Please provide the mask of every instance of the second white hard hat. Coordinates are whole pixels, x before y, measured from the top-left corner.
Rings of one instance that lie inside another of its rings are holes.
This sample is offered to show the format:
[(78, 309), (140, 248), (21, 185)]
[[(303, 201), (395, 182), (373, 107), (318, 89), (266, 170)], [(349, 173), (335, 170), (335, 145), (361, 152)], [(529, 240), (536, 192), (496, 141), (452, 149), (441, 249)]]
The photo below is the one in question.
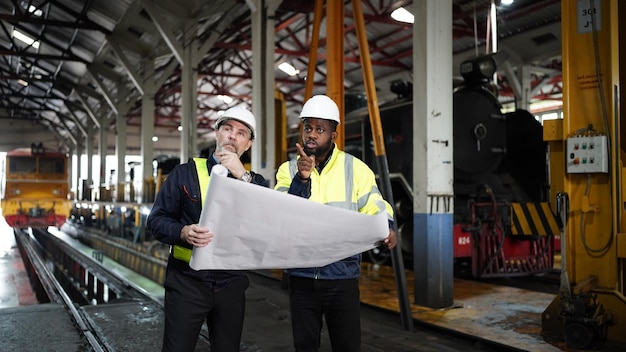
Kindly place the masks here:
[(316, 118), (329, 120), (334, 121), (338, 124), (340, 123), (340, 119), (339, 110), (337, 104), (329, 97), (325, 95), (315, 95), (305, 102), (305, 103), (299, 117), (302, 119), (307, 118)]
[(254, 139), (256, 134), (256, 121), (254, 115), (248, 110), (242, 107), (232, 107), (225, 111), (223, 115), (218, 118), (215, 124), (216, 129), (219, 128), (221, 123), (227, 120), (233, 119), (243, 123), (248, 126), (251, 132), (251, 139)]

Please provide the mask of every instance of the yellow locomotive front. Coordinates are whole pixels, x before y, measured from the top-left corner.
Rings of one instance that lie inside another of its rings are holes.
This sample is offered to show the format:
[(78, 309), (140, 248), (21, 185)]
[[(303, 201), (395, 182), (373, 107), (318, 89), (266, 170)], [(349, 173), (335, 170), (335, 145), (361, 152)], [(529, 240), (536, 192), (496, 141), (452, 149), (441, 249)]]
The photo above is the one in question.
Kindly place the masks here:
[(60, 227), (66, 220), (72, 207), (68, 197), (69, 182), (68, 171), (68, 156), (64, 153), (47, 151), (40, 145), (34, 145), (30, 148), (21, 148), (7, 153), (5, 167), (5, 182), (2, 203), (2, 212), (7, 222), (11, 227), (20, 228), (46, 228), (50, 226)]

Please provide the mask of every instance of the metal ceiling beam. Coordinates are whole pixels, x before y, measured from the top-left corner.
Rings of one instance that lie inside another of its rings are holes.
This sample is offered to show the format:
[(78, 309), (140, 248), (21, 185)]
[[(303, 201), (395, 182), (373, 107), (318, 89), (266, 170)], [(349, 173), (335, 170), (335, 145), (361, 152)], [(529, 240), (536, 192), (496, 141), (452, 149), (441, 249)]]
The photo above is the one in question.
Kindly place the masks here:
[(180, 65), (183, 65), (184, 63), (182, 56), (182, 51), (183, 49), (172, 28), (159, 14), (161, 12), (154, 3), (147, 1), (143, 1), (143, 6), (146, 11), (151, 18), (162, 38), (170, 49)]
[(81, 103), (87, 114), (91, 119), (94, 123), (97, 128), (100, 128), (101, 126), (99, 121), (95, 115), (95, 114), (87, 102), (82, 96), (81, 94), (76, 94), (77, 97)]
[(28, 112), (38, 112), (36, 113), (47, 111), (55, 112), (55, 111), (49, 108), (33, 107), (20, 107), (14, 106), (12, 107), (6, 108), (11, 110), (15, 113), (19, 113), (23, 111)]
[(74, 90), (78, 95), (83, 94), (87, 95), (97, 100), (101, 100), (102, 96), (98, 91), (87, 85), (83, 84), (79, 85), (77, 85), (74, 89)]
[(42, 75), (38, 77), (33, 75), (34, 76), (15, 74), (1, 74), (0, 76), (0, 80), (20, 80), (20, 79), (28, 83), (35, 80), (45, 82), (53, 82), (57, 79), (51, 76), (44, 76)]
[(160, 75), (155, 84), (156, 84), (157, 87), (162, 87), (166, 80), (169, 79), (173, 72), (178, 68), (178, 64), (176, 60), (172, 60), (163, 68), (159, 70)]
[[(151, 50), (153, 43), (151, 43), (148, 45), (138, 37), (136, 33), (131, 33), (131, 28), (126, 28), (126, 31), (122, 28), (118, 28), (107, 40), (111, 40), (112, 37), (120, 47), (127, 48), (140, 57), (144, 57), (152, 55)], [(132, 31), (135, 31), (134, 26)]]
[(116, 115), (118, 114), (118, 110), (115, 104), (114, 99), (111, 94), (111, 93), (108, 89), (97, 77), (88, 67), (88, 71), (92, 77), (94, 82), (102, 93), (104, 98), (110, 107)]
[(40, 118), (24, 117), (24, 118), (13, 116), (9, 114), (8, 115), (0, 114), (0, 119), (20, 120), (27, 121), (31, 121), (36, 122), (41, 120)]
[[(77, 139), (73, 136), (72, 131), (67, 124), (64, 119), (60, 119), (61, 124), (66, 128), (64, 129), (68, 132), (66, 138), (70, 138), (74, 144), (74, 145), (78, 145)], [(59, 133), (60, 135), (60, 132)]]
[(76, 115), (74, 111), (70, 109), (67, 110), (70, 112), (70, 120), (73, 121), (74, 125), (78, 128), (83, 135), (83, 136), (87, 137), (89, 135), (88, 134), (85, 128), (82, 124), (80, 120)]
[(98, 30), (108, 35), (110, 34), (110, 31), (104, 27), (101, 26), (90, 20), (87, 16), (87, 4), (92, 3), (85, 1), (83, 3), (85, 7), (82, 12), (78, 12), (66, 5), (62, 2), (58, 0), (47, 0), (50, 4), (54, 5), (54, 7), (63, 11), (77, 19), (77, 22), (92, 23), (99, 28)]
[(127, 56), (126, 56), (118, 42), (116, 37), (108, 37), (108, 43), (124, 68), (128, 75), (132, 83), (142, 96), (144, 95), (144, 91), (140, 80)]
[(95, 62), (89, 65), (89, 70), (93, 73), (98, 74), (107, 79), (113, 82), (117, 82), (123, 79), (125, 76), (114, 70), (105, 64), (101, 62)]
[(0, 20), (6, 21), (13, 24), (20, 23), (27, 23), (48, 26), (65, 27), (69, 28), (90, 30), (99, 31), (107, 35), (111, 33), (110, 31), (92, 22), (71, 22), (55, 20), (52, 20), (31, 15), (20, 15), (0, 14)]
[(81, 58), (74, 55), (59, 55), (43, 54), (21, 51), (16, 51), (4, 49), (0, 49), (0, 56), (10, 56), (27, 57), (44, 60), (74, 61), (83, 63), (88, 64), (89, 62)]

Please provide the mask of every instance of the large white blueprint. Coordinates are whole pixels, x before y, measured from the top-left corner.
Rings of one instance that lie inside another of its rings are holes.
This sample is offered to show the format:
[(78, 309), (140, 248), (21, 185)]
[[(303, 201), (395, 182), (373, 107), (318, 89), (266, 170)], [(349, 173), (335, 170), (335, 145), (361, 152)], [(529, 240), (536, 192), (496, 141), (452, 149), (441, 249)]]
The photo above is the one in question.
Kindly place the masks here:
[(194, 270), (209, 269), (260, 269), (323, 266), (358, 253), (375, 248), (388, 234), (389, 230), (386, 211), (382, 210), (376, 215), (368, 215), (320, 204), (306, 199), (267, 188), (218, 175), (214, 166), (199, 224), (214, 233), (213, 241), (204, 247), (194, 247), (190, 265)]

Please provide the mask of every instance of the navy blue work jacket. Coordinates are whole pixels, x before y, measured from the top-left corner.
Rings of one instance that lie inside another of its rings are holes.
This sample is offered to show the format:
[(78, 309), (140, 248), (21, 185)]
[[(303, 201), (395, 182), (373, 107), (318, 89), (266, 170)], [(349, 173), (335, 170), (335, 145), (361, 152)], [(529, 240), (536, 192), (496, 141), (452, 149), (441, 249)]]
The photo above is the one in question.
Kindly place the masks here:
[[(166, 179), (158, 193), (155, 201), (147, 220), (147, 227), (154, 238), (161, 242), (171, 245), (179, 245), (191, 249), (192, 245), (180, 239), (180, 233), (184, 226), (198, 223), (202, 209), (202, 200), (195, 162), (191, 159), (189, 162), (175, 167)], [(177, 270), (198, 280), (208, 282), (222, 286), (234, 278), (246, 275), (246, 271), (234, 270), (195, 270), (190, 268), (187, 262), (175, 259), (170, 253), (167, 270)], [(267, 186), (267, 182), (263, 176), (252, 172), (252, 183)], [(212, 154), (207, 160), (207, 168), (210, 174), (211, 170), (217, 163)]]

